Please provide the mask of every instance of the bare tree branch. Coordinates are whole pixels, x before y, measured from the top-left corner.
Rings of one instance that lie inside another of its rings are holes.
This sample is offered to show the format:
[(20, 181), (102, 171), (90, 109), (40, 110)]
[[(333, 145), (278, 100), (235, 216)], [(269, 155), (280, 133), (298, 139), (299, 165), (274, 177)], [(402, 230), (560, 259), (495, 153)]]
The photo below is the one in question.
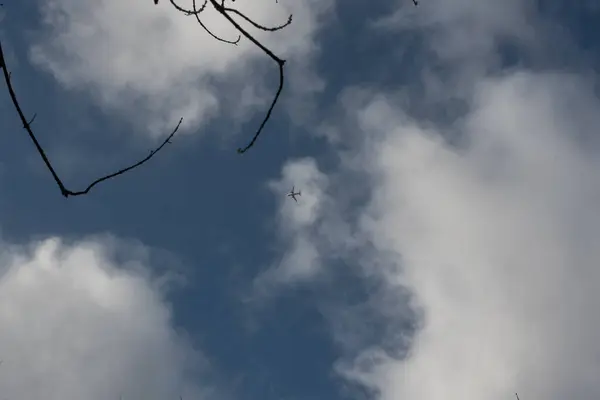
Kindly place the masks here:
[(225, 0), (221, 0), (221, 4), (216, 0), (210, 0), (211, 5), (239, 32), (261, 50), (278, 65), (279, 73), (279, 83), (278, 88), (269, 108), (258, 129), (251, 140), (245, 147), (236, 149), (241, 154), (250, 149), (255, 143), (262, 132), (264, 127), (271, 116), (273, 110), (279, 98), (284, 86), (284, 67), (285, 61), (277, 56), (270, 50), (256, 39), (235, 21), (230, 14), (238, 15), (248, 22), (253, 26), (258, 29), (266, 31), (276, 31), (282, 29), (290, 24), (292, 20), (292, 15), (289, 16), (287, 23), (280, 26), (272, 27), (268, 27), (258, 24), (242, 13), (237, 10), (225, 6)]
[[(292, 21), (292, 15), (289, 15), (287, 22), (281, 25), (273, 27), (268, 27), (257, 23), (240, 11), (230, 7), (225, 7), (225, 0), (221, 0), (220, 3), (216, 0), (210, 0), (211, 6), (230, 22), (238, 32), (249, 40), (260, 49), (277, 64), (279, 72), (279, 82), (278, 87), (265, 116), (254, 135), (247, 145), (242, 148), (238, 148), (237, 152), (241, 154), (250, 149), (255, 143), (262, 132), (267, 122), (270, 118), (273, 110), (279, 98), (284, 86), (284, 68), (285, 60), (278, 57), (243, 28), (232, 18), (230, 14), (236, 15), (240, 17), (257, 29), (272, 32), (280, 30), (290, 25)], [(205, 9), (208, 0), (205, 1), (200, 9), (196, 9), (196, 0), (193, 0), (193, 10), (186, 9), (178, 5), (174, 0), (170, 0), (171, 4), (178, 10), (187, 15), (194, 15), (201, 26), (207, 33), (217, 40), (230, 44), (237, 44), (242, 36), (240, 36), (234, 41), (227, 40), (219, 37), (212, 33), (203, 23), (199, 14)]]
[[(277, 64), (279, 72), (279, 86), (266, 114), (254, 136), (244, 148), (238, 148), (238, 153), (244, 153), (254, 145), (270, 117), (283, 89), (284, 83), (284, 60), (278, 57), (270, 50), (256, 39), (233, 19), (230, 15), (237, 15), (257, 29), (271, 32), (280, 30), (291, 24), (292, 16), (290, 15), (286, 23), (276, 27), (268, 27), (257, 23), (244, 14), (233, 8), (225, 6), (225, 0), (210, 0), (210, 3), (214, 9), (224, 17), (241, 34), (234, 40), (226, 40), (214, 34), (201, 20), (200, 15), (206, 8), (209, 3), (208, 0), (204, 0), (200, 8), (197, 8), (196, 0), (193, 0), (192, 10), (186, 9), (177, 4), (175, 0), (169, 0), (174, 8), (188, 16), (194, 16), (201, 27), (213, 38), (224, 43), (236, 45), (240, 40), (242, 35), (248, 39)], [(25, 116), (11, 82), (11, 74), (8, 69), (0, 40), (0, 69), (2, 69), (4, 78), (11, 100), (28, 135), (64, 197), (85, 195), (95, 186), (104, 181), (114, 178), (140, 166), (148, 161), (169, 142), (178, 130), (183, 120), (182, 118), (174, 129), (160, 145), (141, 160), (129, 166), (95, 180), (83, 190), (75, 191), (68, 189), (63, 183), (31, 127), (36, 117), (36, 113), (29, 121)], [(158, 4), (158, 0), (154, 0), (154, 4)]]
[[(169, 0), (173, 7), (187, 16), (194, 16), (201, 27), (213, 38), (224, 43), (236, 45), (243, 35), (276, 63), (279, 73), (279, 85), (265, 116), (254, 135), (245, 147), (237, 149), (238, 153), (244, 153), (254, 145), (264, 128), (271, 115), (284, 87), (284, 70), (285, 60), (280, 58), (255, 38), (238, 23), (233, 19), (232, 15), (238, 16), (255, 28), (263, 31), (272, 32), (280, 30), (290, 25), (292, 21), (292, 15), (289, 16), (287, 22), (279, 26), (269, 27), (257, 23), (241, 12), (225, 5), (225, 0), (204, 0), (200, 8), (197, 8), (196, 0), (193, 0), (192, 10), (182, 7), (173, 0)], [(0, 40), (0, 69), (2, 69), (4, 78), (11, 100), (28, 135), (64, 197), (85, 195), (95, 186), (104, 181), (114, 178), (140, 166), (148, 161), (169, 142), (178, 130), (183, 120), (183, 117), (173, 130), (161, 144), (141, 160), (129, 166), (95, 180), (83, 190), (75, 191), (68, 189), (58, 175), (46, 153), (32, 129), (32, 124), (36, 117), (36, 113), (29, 121), (25, 116), (11, 82), (11, 74), (8, 69)], [(203, 22), (200, 15), (206, 8), (209, 3), (221, 15), (240, 33), (235, 40), (224, 39), (214, 34)], [(158, 0), (154, 0), (154, 4), (158, 4)], [(232, 4), (236, 0), (231, 0)]]
[(87, 186), (84, 190), (78, 191), (72, 191), (66, 188), (62, 181), (55, 170), (33, 131), (30, 124), (35, 120), (36, 114), (28, 121), (20, 105), (11, 82), (11, 75), (7, 66), (2, 47), (2, 43), (0, 39), (0, 64), (10, 97), (22, 123), (29, 136), (64, 197), (84, 195), (88, 193), (93, 187), (102, 182), (116, 177), (142, 165), (148, 161), (159, 151), (166, 145), (175, 134), (179, 128), (184, 118), (182, 118), (168, 137), (155, 149), (151, 151), (149, 155), (134, 164), (110, 174), (100, 177)]
[[(255, 28), (263, 31), (272, 32), (279, 31), (290, 25), (292, 21), (292, 14), (289, 15), (287, 22), (278, 26), (268, 27), (256, 22), (243, 13), (236, 9), (225, 5), (225, 0), (204, 0), (201, 7), (197, 9), (196, 0), (193, 0), (192, 10), (186, 9), (177, 4), (175, 0), (169, 0), (173, 7), (187, 16), (194, 16), (201, 27), (213, 38), (224, 43), (238, 45), (242, 35), (256, 46), (277, 64), (279, 75), (279, 82), (277, 90), (265, 115), (255, 134), (246, 146), (237, 149), (238, 154), (244, 153), (254, 146), (271, 116), (274, 108), (279, 99), (284, 86), (284, 67), (286, 60), (277, 56), (240, 25), (232, 16), (238, 16)], [(0, 64), (10, 97), (22, 123), (36, 149), (64, 197), (83, 195), (88, 193), (93, 187), (102, 182), (116, 177), (142, 165), (148, 161), (169, 142), (178, 130), (183, 120), (182, 117), (173, 130), (163, 142), (147, 156), (139, 161), (127, 167), (97, 179), (87, 186), (84, 190), (72, 191), (66, 188), (38, 140), (31, 127), (36, 117), (36, 114), (28, 121), (20, 105), (11, 82), (11, 75), (6, 65), (6, 61), (2, 49), (2, 45), (0, 40)], [(224, 39), (214, 34), (201, 20), (200, 15), (206, 8), (209, 3), (220, 14), (240, 33), (235, 40)], [(417, 0), (412, 0), (416, 7), (418, 3)], [(154, 0), (155, 5), (160, 0)], [(230, 0), (233, 4), (235, 0)]]
[[(208, 34), (217, 40), (229, 44), (237, 44), (243, 36), (249, 40), (277, 64), (279, 72), (279, 82), (278, 87), (265, 116), (254, 135), (245, 147), (236, 149), (241, 154), (250, 149), (255, 143), (262, 132), (267, 122), (270, 118), (273, 110), (280, 96), (284, 86), (284, 67), (285, 61), (277, 56), (269, 49), (261, 43), (231, 17), (236, 14), (255, 28), (263, 31), (272, 32), (281, 30), (291, 24), (293, 15), (289, 15), (287, 22), (281, 25), (270, 27), (260, 24), (254, 21), (246, 15), (238, 10), (225, 5), (225, 0), (204, 0), (202, 7), (196, 10), (196, 0), (193, 0), (193, 10), (183, 8), (173, 0), (170, 0), (171, 4), (179, 11), (187, 15), (194, 15), (201, 26)], [(204, 11), (208, 1), (209, 1), (213, 8), (225, 18), (240, 34), (236, 40), (227, 40), (219, 37), (209, 30), (206, 25), (202, 22), (200, 14)], [(231, 0), (232, 4), (236, 0)]]

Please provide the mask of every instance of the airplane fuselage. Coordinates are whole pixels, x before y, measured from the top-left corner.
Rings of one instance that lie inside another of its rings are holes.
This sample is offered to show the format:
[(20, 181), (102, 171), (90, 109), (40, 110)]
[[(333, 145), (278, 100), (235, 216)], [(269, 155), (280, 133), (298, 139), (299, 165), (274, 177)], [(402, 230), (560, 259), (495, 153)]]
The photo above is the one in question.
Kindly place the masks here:
[(301, 192), (294, 192), (295, 186), (294, 186), (291, 191), (286, 195), (289, 197), (291, 197), (297, 202), (296, 196), (301, 196)]
[(296, 196), (298, 196), (302, 194), (299, 192), (293, 192), (293, 191), (289, 193), (288, 192), (287, 196), (292, 198), (297, 202)]

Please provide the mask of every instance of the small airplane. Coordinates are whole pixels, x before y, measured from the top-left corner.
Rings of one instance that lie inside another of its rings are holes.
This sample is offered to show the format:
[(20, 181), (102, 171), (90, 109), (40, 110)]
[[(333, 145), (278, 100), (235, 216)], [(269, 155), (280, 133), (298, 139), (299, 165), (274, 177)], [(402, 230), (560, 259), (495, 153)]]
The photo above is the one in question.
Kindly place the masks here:
[(294, 193), (294, 188), (296, 187), (293, 187), (291, 191), (286, 195), (289, 197), (291, 197), (297, 202), (296, 196), (301, 196), (301, 191), (295, 192)]

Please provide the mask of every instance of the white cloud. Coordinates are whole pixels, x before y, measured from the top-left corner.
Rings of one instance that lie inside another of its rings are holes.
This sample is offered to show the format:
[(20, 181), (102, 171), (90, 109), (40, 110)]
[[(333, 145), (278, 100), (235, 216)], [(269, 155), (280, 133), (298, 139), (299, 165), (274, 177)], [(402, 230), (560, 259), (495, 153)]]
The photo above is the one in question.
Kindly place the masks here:
[[(290, 162), (284, 166), (281, 180), (269, 182), (269, 187), (278, 198), (280, 209), (277, 220), (278, 230), (281, 234), (280, 239), (289, 250), (275, 267), (268, 270), (257, 278), (256, 283), (259, 290), (264, 290), (265, 286), (282, 283), (300, 282), (312, 278), (319, 268), (320, 258), (317, 248), (319, 244), (314, 241), (314, 226), (323, 216), (327, 200), (324, 193), (329, 183), (327, 178), (318, 168), (315, 161), (311, 157)], [(300, 191), (301, 195), (297, 197), (298, 203), (294, 202), (287, 194), (293, 186), (296, 192)]]
[[(59, 82), (71, 89), (82, 89), (92, 94), (100, 104), (114, 111), (124, 112), (129, 120), (141, 128), (149, 128), (152, 135), (165, 134), (182, 115), (186, 120), (186, 127), (196, 128), (218, 112), (237, 117), (247, 115), (240, 111), (241, 106), (253, 111), (261, 111), (276, 89), (277, 73), (274, 63), (247, 40), (242, 40), (238, 46), (227, 45), (211, 38), (197, 23), (194, 17), (187, 17), (174, 9), (168, 1), (162, 1), (157, 7), (151, 2), (125, 2), (118, 0), (52, 0), (39, 3), (44, 21), (43, 30), (31, 51), (33, 61), (51, 72)], [(270, 34), (249, 29), (278, 55), (299, 60), (309, 60), (315, 49), (314, 36), (319, 28), (320, 19), (331, 5), (331, 1), (281, 2), (277, 4), (270, 0), (239, 2), (234, 5), (255, 20), (267, 26), (278, 25), (285, 22), (289, 12), (294, 13), (294, 22), (286, 30)], [(208, 6), (202, 18), (214, 34), (233, 40), (237, 35), (229, 23)], [(237, 97), (232, 94), (247, 91), (257, 91), (261, 97), (237, 105)], [(192, 0), (179, 2), (182, 7), (191, 8)], [(265, 75), (269, 80), (268, 90), (261, 84)], [(259, 69), (256, 64), (257, 60), (264, 60)], [(300, 79), (302, 74), (295, 73), (296, 79)]]
[[(423, 315), (422, 327), (410, 342), (398, 341), (397, 346), (409, 346), (406, 358), (394, 358), (377, 349), (367, 350), (355, 363), (341, 368), (346, 374), (379, 390), (381, 399), (412, 398), (443, 399), (505, 399), (518, 390), (524, 398), (560, 399), (567, 397), (591, 399), (600, 395), (596, 377), (600, 371), (600, 348), (595, 341), (600, 333), (600, 320), (594, 310), (600, 299), (595, 288), (600, 282), (598, 242), (600, 238), (600, 162), (598, 140), (593, 137), (600, 105), (586, 81), (565, 74), (543, 75), (521, 73), (481, 83), (471, 112), (462, 125), (465, 145), (455, 149), (444, 143), (443, 132), (430, 131), (399, 115), (392, 121), (363, 120), (363, 129), (371, 131), (394, 124), (396, 129), (378, 134), (376, 150), (370, 154), (379, 184), (365, 216), (363, 228), (370, 232), (376, 249), (392, 256), (389, 261), (396, 266), (396, 273), (385, 272), (389, 291), (409, 287)], [(400, 305), (381, 305), (388, 316)]]
[[(600, 345), (600, 319), (597, 315), (600, 251), (600, 142), (595, 134), (600, 123), (600, 101), (594, 91), (598, 81), (576, 73), (517, 70), (498, 74), (490, 67), (498, 53), (498, 42), (505, 36), (528, 40), (529, 3), (508, 2), (501, 11), (495, 4), (451, 1), (430, 3), (435, 15), (424, 15), (409, 28), (427, 32), (426, 44), (436, 51), (443, 72), (433, 77), (440, 83), (440, 93), (464, 87), (465, 113), (449, 124), (416, 119), (407, 109), (405, 93), (377, 93), (367, 88), (349, 91), (345, 98), (343, 120), (328, 130), (342, 145), (359, 143), (332, 176), (346, 183), (369, 179), (358, 186), (368, 189), (369, 199), (358, 209), (363, 218), (338, 234), (337, 241), (324, 240), (321, 231), (333, 218), (311, 221), (311, 242), (322, 244), (314, 257), (322, 260), (313, 277), (336, 265), (324, 261), (323, 254), (342, 251), (341, 243), (350, 242), (362, 246), (360, 256), (344, 258), (363, 271), (358, 274), (380, 276), (379, 286), (365, 285), (371, 292), (364, 306), (354, 315), (351, 307), (340, 310), (341, 317), (331, 316), (333, 334), (341, 342), (365, 346), (356, 358), (356, 347), (345, 353), (335, 368), (347, 378), (373, 388), (381, 400), (409, 398), (463, 400), (513, 398), (516, 391), (522, 399), (597, 399), (600, 395)], [(364, 334), (364, 325), (380, 318), (388, 322), (374, 344), (356, 337)], [(329, 186), (322, 195), (329, 199), (328, 213), (336, 213), (346, 194)], [(458, 82), (444, 81), (448, 69), (465, 80)], [(408, 318), (413, 318), (415, 332), (401, 329)], [(426, 96), (426, 101), (445, 103), (447, 97)], [(378, 317), (364, 318), (366, 309)], [(413, 296), (408, 302), (404, 295), (408, 289)], [(467, 34), (474, 43), (460, 41)]]
[[(413, 338), (400, 331), (389, 331), (379, 346), (364, 350), (359, 358), (339, 365), (339, 372), (379, 391), (381, 399), (413, 398), (442, 399), (505, 399), (517, 391), (531, 398), (560, 399), (568, 396), (591, 400), (600, 394), (596, 378), (600, 368), (600, 347), (596, 344), (600, 323), (594, 311), (599, 300), (596, 287), (600, 282), (598, 242), (600, 238), (600, 143), (594, 134), (599, 123), (600, 104), (588, 80), (574, 75), (556, 73), (538, 74), (521, 72), (480, 81), (468, 115), (449, 129), (462, 132), (459, 146), (451, 146), (444, 140), (447, 132), (428, 127), (406, 116), (391, 97), (374, 96), (371, 102), (353, 111), (355, 127), (367, 137), (359, 159), (376, 187), (356, 231), (371, 238), (362, 258), (355, 260), (367, 274), (379, 274), (387, 282), (373, 294), (368, 308), (389, 320), (389, 325), (398, 328), (397, 320), (406, 320), (406, 298), (401, 295), (408, 288), (414, 295), (413, 311), (423, 317)], [(324, 221), (308, 220), (319, 227), (310, 236), (313, 243), (325, 243), (314, 258), (338, 249), (320, 235)], [(355, 324), (359, 335), (364, 320), (345, 316), (338, 338), (354, 340), (347, 320)], [(381, 269), (381, 257), (394, 268)], [(391, 342), (396, 344), (392, 355), (385, 352)]]
[(129, 248), (125, 253), (116, 240), (89, 240), (68, 244), (54, 237), (33, 244), (26, 248), (2, 244), (0, 274), (0, 357), (0, 384), (4, 398), (93, 399), (143, 398), (147, 399), (186, 398), (207, 398), (211, 388), (199, 381), (207, 366), (205, 359), (172, 327), (171, 312), (162, 295), (160, 282), (153, 279), (138, 257), (142, 253), (138, 247), (133, 256)]
[[(600, 121), (600, 103), (588, 78), (565, 73), (518, 72), (479, 81), (467, 115), (444, 132), (405, 115), (392, 96), (376, 95), (349, 114), (346, 124), (363, 133), (364, 145), (355, 158), (349, 157), (351, 169), (324, 176), (311, 161), (286, 166), (280, 192), (293, 181), (316, 175), (330, 184), (320, 186), (318, 198), (327, 199), (327, 208), (294, 209), (287, 204), (279, 210), (285, 216), (288, 248), (284, 260), (303, 260), (302, 266), (312, 265), (303, 282), (333, 268), (330, 253), (346, 253), (345, 261), (355, 263), (361, 276), (380, 276), (382, 285), (373, 287), (365, 307), (342, 309), (340, 316), (328, 311), (336, 339), (349, 354), (336, 367), (347, 378), (374, 388), (382, 400), (405, 398), (448, 399), (507, 399), (517, 390), (523, 398), (562, 399), (566, 397), (595, 400), (600, 394), (597, 377), (600, 372), (600, 319), (597, 315), (600, 251), (600, 142), (595, 134)], [(342, 206), (345, 193), (330, 183), (341, 176), (345, 184), (358, 178), (357, 160), (374, 188), (358, 222), (349, 228), (338, 221), (345, 218)], [(364, 324), (382, 320), (387, 321), (378, 343), (363, 349), (355, 359), (356, 344), (363, 344)], [(402, 329), (410, 306), (417, 329), (412, 336)], [(457, 145), (449, 145), (445, 138), (449, 130), (462, 133)], [(363, 246), (360, 256), (351, 259), (355, 248), (344, 243)], [(365, 310), (377, 314), (365, 320)], [(406, 290), (413, 296), (407, 304)]]

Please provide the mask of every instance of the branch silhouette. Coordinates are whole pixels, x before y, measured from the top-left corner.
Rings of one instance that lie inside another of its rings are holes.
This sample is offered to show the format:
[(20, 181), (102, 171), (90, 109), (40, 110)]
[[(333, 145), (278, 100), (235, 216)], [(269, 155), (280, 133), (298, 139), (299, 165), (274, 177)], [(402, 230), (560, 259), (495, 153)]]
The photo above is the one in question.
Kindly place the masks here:
[[(273, 32), (281, 30), (290, 25), (292, 21), (292, 15), (290, 14), (286, 22), (278, 26), (270, 27), (257, 23), (239, 10), (225, 5), (225, 0), (205, 0), (202, 6), (198, 10), (196, 7), (196, 0), (193, 0), (193, 9), (187, 9), (177, 4), (175, 0), (170, 0), (170, 3), (179, 11), (188, 16), (194, 16), (205, 31), (206, 31), (214, 38), (224, 43), (237, 45), (242, 35), (251, 42), (276, 63), (278, 69), (279, 81), (277, 89), (268, 109), (262, 121), (254, 135), (246, 145), (237, 149), (238, 154), (243, 154), (254, 146), (271, 116), (274, 108), (279, 99), (284, 86), (284, 66), (286, 61), (277, 56), (237, 22), (233, 19), (232, 14), (239, 17), (256, 29), (268, 32)], [(205, 25), (202, 21), (200, 15), (206, 8), (207, 2), (232, 25), (240, 33), (236, 40), (227, 40), (214, 35)], [(235, 0), (230, 0), (233, 4)]]
[[(292, 21), (292, 15), (289, 16), (287, 22), (278, 26), (270, 27), (257, 23), (240, 11), (226, 5), (224, 0), (204, 0), (198, 9), (196, 0), (193, 1), (191, 10), (182, 7), (174, 0), (170, 0), (171, 4), (179, 11), (188, 16), (194, 16), (201, 27), (213, 38), (223, 43), (237, 45), (243, 36), (249, 40), (277, 64), (279, 72), (279, 85), (265, 116), (254, 135), (246, 146), (236, 150), (241, 154), (250, 149), (258, 139), (270, 117), (283, 89), (284, 83), (284, 68), (285, 61), (277, 56), (234, 20), (231, 15), (238, 16), (255, 28), (263, 31), (272, 32), (280, 30), (290, 25)], [(18, 99), (11, 81), (11, 74), (8, 68), (0, 39), (0, 65), (9, 95), (16, 111), (28, 135), (63, 196), (66, 198), (88, 194), (91, 189), (102, 182), (109, 180), (134, 169), (149, 161), (153, 157), (171, 140), (178, 130), (184, 118), (181, 118), (173, 130), (160, 145), (139, 161), (117, 171), (103, 176), (93, 181), (84, 190), (72, 190), (67, 188), (61, 179), (32, 128), (32, 124), (36, 118), (36, 114), (28, 121)], [(215, 35), (203, 22), (200, 16), (209, 4), (231, 24), (239, 33), (238, 37), (234, 40), (228, 40)], [(154, 0), (154, 4), (158, 4), (158, 0)], [(231, 0), (232, 4), (236, 0)]]
[(149, 155), (137, 162), (127, 167), (101, 177), (93, 181), (83, 190), (77, 191), (73, 191), (67, 188), (62, 181), (53, 166), (31, 127), (31, 125), (35, 119), (36, 113), (29, 121), (25, 116), (17, 97), (11, 82), (11, 74), (8, 69), (2, 47), (2, 42), (0, 39), (0, 69), (2, 69), (4, 79), (12, 102), (16, 110), (23, 125), (35, 147), (64, 197), (85, 195), (95, 186), (104, 181), (114, 178), (140, 166), (148, 161), (169, 142), (179, 128), (184, 118), (182, 118), (170, 134), (158, 147), (151, 151)]
[[(237, 45), (242, 36), (247, 39), (259, 49), (277, 65), (279, 82), (277, 89), (264, 117), (254, 134), (244, 147), (240, 147), (236, 150), (241, 155), (254, 146), (270, 118), (283, 90), (285, 81), (284, 68), (286, 61), (275, 54), (258, 40), (235, 20), (233, 16), (237, 16), (254, 28), (266, 32), (276, 32), (289, 26), (292, 22), (292, 14), (289, 15), (287, 21), (280, 25), (269, 27), (256, 22), (240, 11), (225, 4), (227, 0), (204, 0), (198, 9), (196, 0), (192, 0), (192, 10), (180, 6), (175, 0), (169, 0), (173, 7), (187, 16), (194, 16), (199, 24), (210, 36), (219, 41), (228, 44)], [(10, 97), (22, 123), (36, 149), (64, 197), (77, 196), (87, 194), (92, 188), (100, 183), (114, 178), (140, 166), (148, 161), (168, 143), (177, 132), (184, 118), (181, 118), (173, 130), (162, 143), (147, 156), (135, 163), (110, 174), (100, 177), (89, 184), (84, 190), (74, 191), (67, 188), (57, 173), (31, 127), (36, 117), (36, 113), (29, 121), (25, 116), (11, 82), (11, 75), (7, 67), (0, 39), (0, 64)], [(234, 40), (227, 40), (216, 35), (202, 22), (201, 15), (209, 4), (239, 32), (238, 37)], [(417, 0), (413, 0), (414, 5), (418, 5)], [(154, 0), (154, 4), (158, 4), (159, 0)], [(230, 0), (232, 4), (236, 0)]]
[(255, 143), (262, 132), (264, 127), (270, 118), (273, 110), (279, 98), (284, 86), (284, 66), (286, 61), (280, 58), (256, 39), (248, 32), (243, 28), (231, 17), (230, 13), (240, 16), (247, 21), (251, 23), (254, 27), (264, 31), (269, 31), (271, 32), (280, 30), (290, 25), (292, 21), (291, 13), (286, 23), (275, 27), (270, 28), (256, 23), (242, 13), (238, 11), (224, 6), (224, 0), (219, 5), (216, 0), (209, 0), (214, 8), (224, 17), (244, 36), (260, 49), (270, 58), (276, 63), (279, 70), (279, 84), (275, 95), (267, 112), (258, 129), (250, 141), (245, 147), (236, 149), (238, 153), (242, 154), (249, 150)]
[[(246, 145), (237, 149), (238, 154), (243, 154), (255, 145), (265, 126), (272, 114), (273, 110), (279, 99), (284, 86), (284, 66), (286, 61), (276, 55), (233, 19), (232, 14), (239, 17), (256, 29), (268, 32), (274, 32), (284, 29), (292, 23), (292, 14), (289, 15), (287, 22), (277, 26), (269, 27), (256, 22), (240, 11), (234, 8), (225, 5), (226, 0), (205, 0), (201, 8), (196, 10), (196, 0), (193, 0), (193, 10), (186, 9), (178, 5), (174, 0), (170, 0), (171, 4), (178, 10), (187, 15), (194, 15), (201, 26), (214, 38), (225, 43), (237, 45), (241, 35), (245, 37), (275, 62), (278, 68), (279, 76), (279, 84), (271, 103), (262, 121), (254, 135)], [(203, 23), (199, 14), (207, 7), (207, 2), (231, 24), (240, 34), (236, 40), (232, 41), (223, 39), (213, 34)], [(418, 6), (418, 0), (412, 0), (414, 5)], [(232, 4), (236, 0), (230, 0)]]

